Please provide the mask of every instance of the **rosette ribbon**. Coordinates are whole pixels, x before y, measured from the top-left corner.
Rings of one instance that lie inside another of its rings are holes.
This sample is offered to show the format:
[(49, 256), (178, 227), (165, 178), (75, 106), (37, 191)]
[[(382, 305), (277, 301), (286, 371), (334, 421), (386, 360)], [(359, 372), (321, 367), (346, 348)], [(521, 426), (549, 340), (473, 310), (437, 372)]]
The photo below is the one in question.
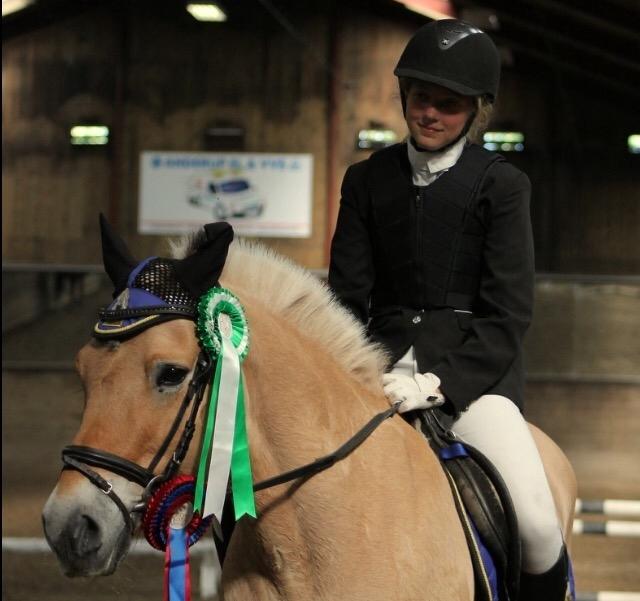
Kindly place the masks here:
[(180, 528), (168, 527), (168, 540), (165, 555), (165, 569), (164, 592), (163, 601), (190, 601), (191, 597), (191, 584), (189, 554), (186, 529)]
[(227, 490), (228, 480), (231, 473), (233, 502), (236, 521), (244, 515), (256, 516), (251, 468), (245, 420), (244, 387), (241, 364), (247, 354), (249, 345), (249, 333), (247, 321), (241, 304), (234, 294), (224, 288), (214, 287), (201, 297), (198, 307), (197, 332), (202, 345), (217, 362), (211, 387), (195, 490), (194, 509), (204, 516), (213, 514), (220, 523)]
[(192, 512), (192, 507), (195, 479), (189, 475), (179, 475), (161, 484), (155, 491), (149, 501), (142, 520), (142, 526), (145, 537), (152, 547), (165, 552), (164, 592), (163, 601), (191, 601), (191, 577), (189, 547), (197, 542), (212, 522), (212, 517), (202, 519), (200, 514)]

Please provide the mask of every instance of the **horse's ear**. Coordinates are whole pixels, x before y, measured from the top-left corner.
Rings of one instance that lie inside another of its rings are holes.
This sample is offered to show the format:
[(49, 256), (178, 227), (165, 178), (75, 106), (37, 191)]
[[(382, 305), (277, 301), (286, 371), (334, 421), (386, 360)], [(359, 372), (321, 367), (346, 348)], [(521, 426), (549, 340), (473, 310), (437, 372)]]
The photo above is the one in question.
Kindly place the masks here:
[(204, 229), (206, 238), (195, 253), (177, 262), (174, 267), (177, 278), (194, 297), (198, 298), (212, 287), (217, 285), (226, 261), (229, 246), (233, 240), (234, 234), (231, 225), (225, 222), (218, 222), (205, 225)]
[(128, 277), (132, 270), (137, 265), (137, 261), (133, 258), (124, 242), (113, 230), (104, 215), (100, 212), (100, 224), (102, 243), (103, 261), (106, 273), (114, 284), (114, 299), (127, 285)]

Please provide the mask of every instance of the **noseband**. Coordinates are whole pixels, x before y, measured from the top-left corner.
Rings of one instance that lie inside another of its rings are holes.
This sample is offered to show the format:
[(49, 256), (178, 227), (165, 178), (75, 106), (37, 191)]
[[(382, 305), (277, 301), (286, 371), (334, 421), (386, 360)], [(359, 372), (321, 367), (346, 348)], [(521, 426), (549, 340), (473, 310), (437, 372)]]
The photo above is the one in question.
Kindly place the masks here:
[[(214, 364), (205, 352), (201, 351), (196, 362), (193, 375), (184, 398), (167, 435), (152, 460), (146, 468), (129, 460), (93, 447), (73, 445), (66, 446), (62, 452), (63, 469), (72, 469), (79, 472), (113, 501), (121, 512), (128, 530), (133, 533), (135, 526), (131, 513), (144, 513), (151, 495), (158, 486), (175, 475), (187, 453), (196, 427), (196, 419)], [(91, 468), (105, 469), (141, 486), (144, 490), (140, 501), (130, 511), (113, 489), (113, 485)], [(187, 410), (191, 404), (191, 409), (180, 438), (171, 457), (161, 473), (155, 474), (155, 470), (175, 436)]]

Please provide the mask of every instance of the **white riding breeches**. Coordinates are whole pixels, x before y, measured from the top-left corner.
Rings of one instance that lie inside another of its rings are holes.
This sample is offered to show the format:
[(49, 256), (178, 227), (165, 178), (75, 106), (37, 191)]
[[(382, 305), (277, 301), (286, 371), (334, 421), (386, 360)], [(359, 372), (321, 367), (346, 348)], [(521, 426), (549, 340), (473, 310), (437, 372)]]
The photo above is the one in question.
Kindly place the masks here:
[[(476, 448), (492, 462), (502, 477), (510, 493), (517, 517), (522, 545), (522, 570), (528, 573), (541, 575), (555, 564), (563, 546), (563, 539), (552, 496), (536, 445), (526, 422), (516, 405), (507, 398), (499, 395), (483, 395), (470, 404), (469, 408), (460, 415), (451, 428), (460, 439)], [(417, 368), (412, 348), (396, 363), (391, 371), (413, 376)]]

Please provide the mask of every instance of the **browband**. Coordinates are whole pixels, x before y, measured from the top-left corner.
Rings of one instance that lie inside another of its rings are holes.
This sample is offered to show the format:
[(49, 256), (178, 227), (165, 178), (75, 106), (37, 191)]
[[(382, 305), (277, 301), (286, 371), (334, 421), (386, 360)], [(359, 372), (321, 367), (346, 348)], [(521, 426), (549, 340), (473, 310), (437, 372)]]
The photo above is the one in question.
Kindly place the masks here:
[(103, 321), (117, 321), (125, 319), (130, 319), (140, 317), (146, 317), (152, 315), (166, 314), (173, 315), (181, 315), (195, 320), (196, 312), (194, 307), (184, 306), (170, 306), (166, 307), (158, 306), (148, 306), (135, 308), (115, 309), (110, 310), (106, 308), (99, 311), (99, 318)]

